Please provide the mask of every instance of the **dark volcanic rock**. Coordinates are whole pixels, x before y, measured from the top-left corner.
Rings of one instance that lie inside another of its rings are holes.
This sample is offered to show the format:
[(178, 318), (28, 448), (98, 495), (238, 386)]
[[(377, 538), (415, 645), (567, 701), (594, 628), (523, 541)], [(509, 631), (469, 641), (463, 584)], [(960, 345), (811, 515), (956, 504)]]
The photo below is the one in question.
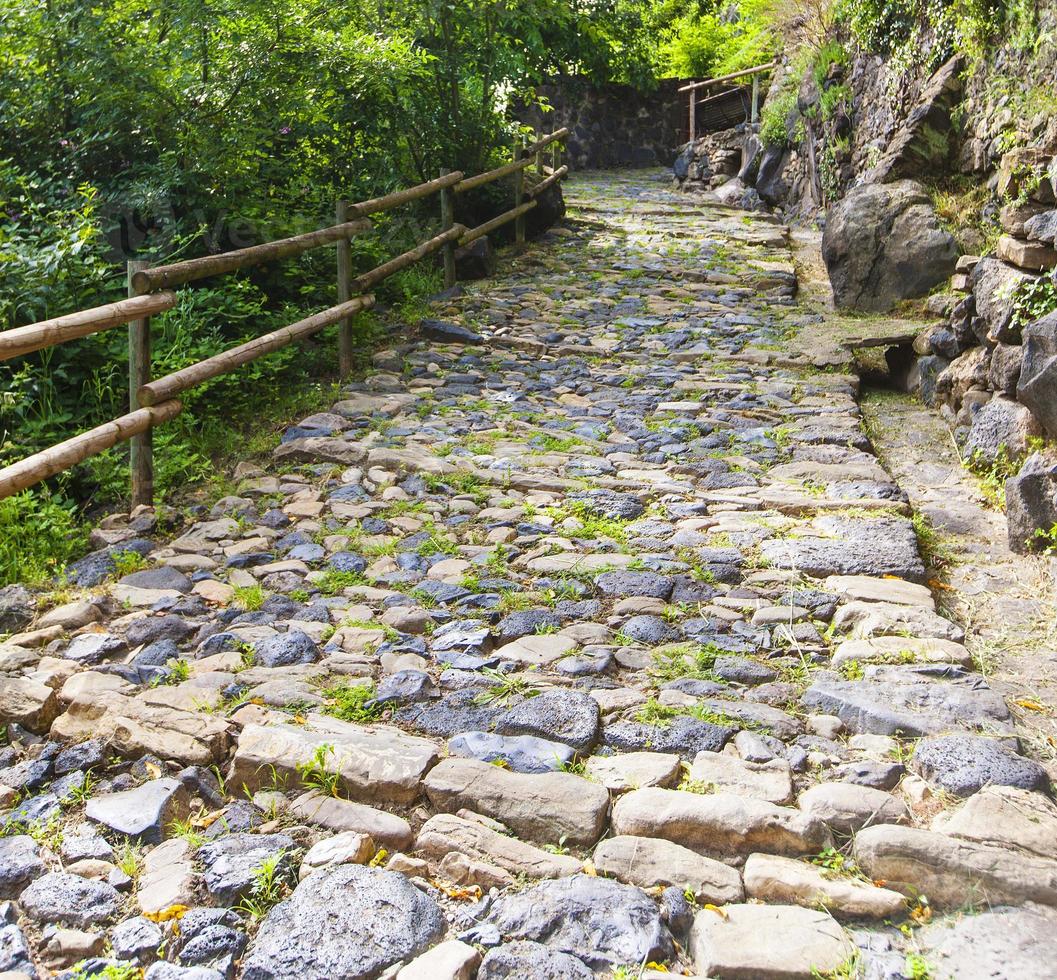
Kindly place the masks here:
[(603, 732), (603, 744), (619, 751), (628, 752), (636, 751), (675, 752), (690, 760), (700, 751), (719, 752), (735, 733), (733, 729), (681, 715), (664, 726), (656, 726), (633, 722), (620, 722), (606, 726)]
[(357, 865), (343, 865), (318, 870), (299, 884), (289, 899), (282, 902), (267, 915), (243, 962), (242, 980), (289, 980), (294, 977), (339, 980), (370, 980), (399, 960), (410, 960), (438, 941), (445, 931), (445, 919), (438, 904), (417, 889), (401, 874)]
[(278, 667), (315, 662), (319, 656), (319, 651), (314, 641), (306, 633), (292, 628), (287, 633), (269, 637), (257, 643), (254, 649), (257, 665), (263, 667)]
[(477, 980), (571, 980), (593, 980), (595, 975), (582, 961), (571, 955), (532, 941), (517, 941), (492, 949), (485, 955), (477, 975)]
[(638, 888), (607, 879), (578, 874), (570, 877), (546, 881), (519, 893), (502, 897), (494, 905), (488, 917), (504, 936), (539, 942), (551, 948), (572, 954), (597, 968), (623, 964), (667, 959), (673, 952), (673, 944), (654, 901)]
[(264, 862), (281, 854), (276, 876), (278, 880), (289, 876), (294, 869), (293, 853), (298, 849), (292, 838), (282, 834), (233, 833), (201, 846), (196, 855), (205, 868), (204, 880), (209, 893), (219, 902), (231, 906), (248, 893), (255, 880), (255, 874)]
[(50, 872), (37, 879), (23, 891), (19, 901), (29, 917), (43, 923), (58, 923), (81, 928), (110, 919), (117, 915), (122, 903), (119, 893), (110, 885), (104, 882), (91, 880), (63, 872)]
[(828, 213), (822, 243), (823, 252), (837, 307), (887, 312), (901, 300), (926, 295), (932, 288), (953, 275), (958, 256), (958, 248), (952, 236), (942, 228), (923, 187), (909, 179), (888, 184), (865, 184), (854, 187)]
[(1057, 522), (1057, 460), (1047, 453), (1034, 453), (1025, 460), (1019, 472), (1007, 480), (1005, 485), (1007, 526), (1009, 547), (1015, 552), (1024, 553), (1037, 549), (1041, 543), (1037, 535), (1038, 531), (1049, 531)]
[(575, 691), (554, 690), (529, 698), (505, 712), (496, 722), (495, 731), (506, 735), (529, 735), (566, 744), (580, 752), (587, 752), (598, 739), (600, 713), (598, 702), (587, 695)]
[(40, 848), (29, 835), (19, 835), (0, 839), (0, 899), (17, 899), (22, 890), (45, 871), (45, 866), (39, 855)]
[(989, 785), (1010, 786), (1028, 790), (1049, 791), (1049, 778), (1045, 769), (1037, 763), (1017, 754), (1000, 742), (991, 738), (968, 736), (942, 736), (920, 740), (915, 748), (912, 764), (926, 779), (959, 796), (968, 796)]
[(817, 577), (832, 575), (891, 575), (917, 582), (925, 582), (926, 571), (918, 550), (916, 535), (911, 521), (900, 517), (883, 517), (863, 519), (831, 516), (823, 516), (813, 523), (826, 537), (805, 536), (766, 540), (761, 544), (761, 551), (778, 568), (794, 568), (803, 573)]

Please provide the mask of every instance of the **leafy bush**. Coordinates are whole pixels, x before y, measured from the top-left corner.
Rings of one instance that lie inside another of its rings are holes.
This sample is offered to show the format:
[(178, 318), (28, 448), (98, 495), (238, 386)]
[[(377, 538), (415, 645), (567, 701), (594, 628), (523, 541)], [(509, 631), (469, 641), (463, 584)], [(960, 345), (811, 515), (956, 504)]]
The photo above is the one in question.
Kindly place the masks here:
[(87, 542), (87, 531), (78, 518), (75, 505), (60, 501), (46, 491), (28, 491), (0, 500), (0, 586), (16, 582), (37, 584), (56, 574), (70, 558), (82, 551)]
[(1057, 310), (1057, 286), (1051, 278), (1044, 276), (1035, 279), (1025, 280), (1018, 284), (1012, 295), (1013, 307), (1012, 325), (1016, 328), (1021, 328)]
[(735, 3), (707, 10), (692, 9), (670, 23), (660, 50), (660, 74), (678, 77), (697, 77), (720, 76), (767, 62), (775, 55), (779, 40), (771, 3), (766, 0), (741, 0)]
[(760, 137), (765, 146), (783, 148), (789, 144), (790, 138), (788, 127), (789, 118), (797, 108), (797, 95), (795, 91), (787, 91), (776, 96), (768, 101), (761, 114), (760, 131)]

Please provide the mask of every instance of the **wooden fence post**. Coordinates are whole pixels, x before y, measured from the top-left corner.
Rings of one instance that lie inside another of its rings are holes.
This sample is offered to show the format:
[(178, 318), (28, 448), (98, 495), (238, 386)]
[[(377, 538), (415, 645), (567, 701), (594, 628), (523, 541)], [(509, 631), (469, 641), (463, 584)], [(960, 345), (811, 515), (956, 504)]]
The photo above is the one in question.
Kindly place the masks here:
[(759, 74), (753, 76), (752, 81), (752, 101), (750, 123), (757, 123), (759, 116)]
[[(520, 207), (524, 200), (524, 168), (519, 168), (515, 173), (515, 207)], [(525, 217), (519, 214), (515, 221), (515, 237), (517, 245), (524, 245), (526, 238)], [(514, 161), (520, 161), (524, 158), (525, 148), (523, 136), (519, 134), (515, 141), (514, 152)]]
[[(352, 275), (351, 248), (348, 238), (340, 238), (337, 243), (337, 304), (348, 302), (351, 298), (351, 283)], [(344, 378), (351, 374), (353, 367), (353, 338), (352, 321), (350, 317), (346, 317), (339, 321), (338, 330), (338, 345), (339, 375)], [(336, 202), (336, 224), (345, 224), (348, 220), (348, 202), (342, 198)]]
[(696, 138), (696, 89), (691, 89), (689, 93), (689, 142), (693, 143)]
[[(454, 226), (454, 194), (450, 187), (443, 187), (440, 192), (441, 222), (441, 231), (446, 232)], [(457, 283), (457, 275), (455, 255), (456, 242), (450, 242), (443, 247), (444, 280), (445, 288), (452, 288)], [(446, 176), (451, 171), (445, 168), (440, 171), (440, 177)]]
[[(129, 321), (128, 328), (129, 383), (129, 412), (134, 412), (140, 407), (137, 393), (140, 387), (151, 381), (151, 350), (150, 317)], [(154, 477), (152, 428), (148, 428), (143, 433), (133, 436), (130, 442), (131, 497), (133, 507), (140, 505), (153, 506)], [(127, 264), (128, 288), (128, 297), (137, 297), (140, 293), (133, 283), (134, 274), (149, 267), (149, 262), (142, 260), (129, 260)]]

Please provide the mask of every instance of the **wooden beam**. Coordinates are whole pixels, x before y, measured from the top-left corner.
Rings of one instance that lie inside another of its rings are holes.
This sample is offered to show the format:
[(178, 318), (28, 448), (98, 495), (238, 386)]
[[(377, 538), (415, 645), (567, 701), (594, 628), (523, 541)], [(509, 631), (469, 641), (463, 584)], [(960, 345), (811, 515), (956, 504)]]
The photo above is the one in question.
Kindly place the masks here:
[(678, 93), (686, 92), (756, 74), (765, 72), (777, 67), (778, 61), (772, 62), (726, 75), (690, 84), (679, 88)]
[(136, 410), (8, 466), (0, 470), (0, 499), (8, 497), (48, 478), (63, 472), (97, 454), (175, 417), (182, 409), (181, 403), (173, 399), (151, 407)]
[(202, 257), (138, 272), (134, 276), (133, 283), (140, 292), (148, 292), (238, 270), (242, 268), (268, 263), (355, 236), (370, 229), (373, 225), (365, 219), (358, 219), (302, 235), (214, 255)]
[(167, 291), (151, 295), (139, 296), (87, 310), (65, 315), (25, 326), (0, 332), (0, 361), (34, 352), (171, 309), (176, 305), (176, 294)]
[(535, 197), (540, 194), (553, 184), (568, 175), (568, 167), (564, 165), (554, 171), (542, 181), (529, 188), (526, 192), (527, 196), (531, 197)]
[(466, 230), (465, 226), (458, 224), (449, 229), (409, 250), (355, 279), (352, 284), (353, 292), (365, 292), (392, 274), (420, 260), (426, 256), (442, 248), (450, 242), (457, 242)]
[(555, 142), (563, 140), (570, 135), (570, 129), (563, 127), (554, 132), (537, 140), (535, 143), (530, 146), (526, 147), (526, 153), (534, 154)]
[(533, 161), (533, 157), (517, 158), (509, 163), (489, 171), (461, 181), (452, 188), (457, 195), (518, 172), (531, 165)]
[(374, 296), (357, 296), (348, 302), (338, 305), (190, 366), (146, 384), (139, 389), (138, 395), (141, 403), (149, 406), (161, 403), (186, 390), (212, 378), (229, 372), (256, 359), (315, 333), (373, 305)]
[(487, 222), (470, 230), (465, 230), (459, 241), (460, 246), (465, 246), (526, 213), (537, 205), (537, 201), (533, 200), (501, 214)]
[[(339, 305), (349, 302), (353, 295), (351, 287), (352, 269), (351, 250), (347, 239), (338, 240), (336, 257), (337, 299)], [(345, 378), (351, 373), (353, 365), (353, 342), (351, 318), (346, 317), (339, 321), (338, 344), (338, 360), (339, 376)], [(340, 199), (336, 205), (336, 220), (339, 225), (348, 222), (348, 202)]]
[[(149, 316), (129, 321), (128, 328), (129, 405), (129, 412), (133, 413), (140, 408), (137, 393), (140, 387), (149, 382), (151, 374), (151, 329)], [(152, 429), (148, 426), (140, 433), (133, 435), (130, 445), (131, 500), (133, 507), (143, 505), (152, 506), (154, 478)], [(148, 268), (149, 263), (144, 260), (129, 260), (127, 266), (127, 286), (130, 298), (136, 297), (140, 292), (133, 282), (136, 273)]]

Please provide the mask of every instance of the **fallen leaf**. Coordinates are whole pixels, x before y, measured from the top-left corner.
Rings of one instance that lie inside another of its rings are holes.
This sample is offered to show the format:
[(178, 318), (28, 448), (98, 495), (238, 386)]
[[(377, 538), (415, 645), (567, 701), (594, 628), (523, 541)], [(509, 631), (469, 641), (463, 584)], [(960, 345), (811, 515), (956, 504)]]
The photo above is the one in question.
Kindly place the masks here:
[(592, 860), (585, 859), (582, 866), (583, 873), (587, 874), (588, 876), (597, 877), (597, 870)]
[(725, 920), (728, 919), (728, 915), (724, 909), (712, 904), (706, 903), (701, 907), (717, 914)]
[(1014, 703), (1019, 706), (1032, 711), (1041, 712), (1047, 711), (1047, 707), (1033, 699), (1024, 698), (1022, 699), (1015, 699)]

